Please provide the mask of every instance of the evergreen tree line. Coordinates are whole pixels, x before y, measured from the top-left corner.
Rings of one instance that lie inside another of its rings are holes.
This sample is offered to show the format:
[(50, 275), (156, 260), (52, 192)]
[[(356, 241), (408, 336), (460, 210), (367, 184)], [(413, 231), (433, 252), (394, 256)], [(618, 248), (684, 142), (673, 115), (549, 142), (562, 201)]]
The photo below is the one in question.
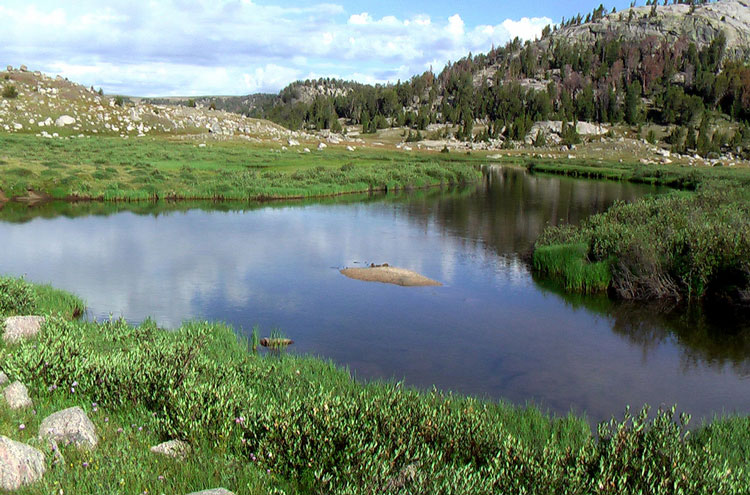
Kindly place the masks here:
[[(600, 37), (594, 44), (570, 41), (558, 36), (545, 36), (540, 41), (523, 43), (516, 39), (485, 54), (471, 55), (448, 65), (437, 75), (429, 71), (410, 80), (389, 85), (364, 85), (329, 79), (296, 83), (286, 88), (275, 103), (262, 106), (255, 114), (294, 129), (306, 128), (340, 130), (339, 118), (362, 125), (365, 133), (388, 127), (405, 126), (422, 132), (431, 123), (449, 124), (457, 128), (456, 137), (466, 139), (487, 139), (501, 137), (513, 140), (522, 139), (537, 120), (587, 121), (616, 124), (622, 122), (632, 125), (654, 123), (684, 127), (672, 139), (677, 140), (683, 133), (689, 149), (691, 130), (698, 136), (702, 135), (701, 128), (710, 128), (709, 114), (722, 113), (741, 123), (750, 122), (750, 66), (746, 62), (725, 59), (726, 39), (721, 33), (709, 44), (701, 48), (684, 38), (672, 43), (651, 38), (638, 41), (623, 41), (611, 33)], [(309, 101), (297, 99), (304, 86), (325, 87), (332, 95), (319, 94)], [(473, 126), (479, 120), (487, 130), (478, 136), (473, 136)], [(599, 18), (606, 11), (601, 5), (588, 18)], [(735, 136), (728, 136), (724, 145), (730, 145)]]

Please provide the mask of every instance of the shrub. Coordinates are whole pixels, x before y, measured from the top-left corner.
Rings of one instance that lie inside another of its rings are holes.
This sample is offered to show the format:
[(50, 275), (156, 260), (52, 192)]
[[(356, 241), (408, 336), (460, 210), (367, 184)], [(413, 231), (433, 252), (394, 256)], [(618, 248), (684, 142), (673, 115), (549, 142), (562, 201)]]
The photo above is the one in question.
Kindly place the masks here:
[(8, 278), (0, 278), (0, 316), (31, 314), (36, 310), (37, 301), (33, 286), (22, 279)]
[(17, 98), (19, 93), (15, 86), (11, 84), (6, 84), (8, 85), (5, 85), (2, 92), (2, 97), (10, 99)]

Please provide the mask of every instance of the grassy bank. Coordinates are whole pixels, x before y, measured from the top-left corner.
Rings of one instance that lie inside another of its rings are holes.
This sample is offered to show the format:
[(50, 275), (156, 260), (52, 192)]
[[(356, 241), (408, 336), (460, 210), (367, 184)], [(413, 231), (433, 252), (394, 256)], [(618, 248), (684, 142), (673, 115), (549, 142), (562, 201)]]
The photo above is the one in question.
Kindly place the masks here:
[(515, 162), (524, 166), (531, 172), (563, 175), (574, 177), (612, 180), (668, 186), (685, 190), (695, 190), (702, 184), (707, 182), (728, 180), (744, 185), (750, 185), (750, 168), (746, 167), (668, 165), (656, 164), (645, 164), (638, 162), (635, 157), (631, 161), (597, 160), (589, 159), (561, 160), (516, 158)]
[(635, 299), (668, 298), (693, 300), (714, 297), (725, 302), (747, 304), (750, 300), (750, 197), (750, 168), (698, 167), (577, 161), (573, 163), (537, 161), (526, 162), (529, 171), (590, 178), (618, 180), (671, 186), (684, 191), (636, 201), (632, 204), (616, 203), (609, 211), (589, 218), (578, 227), (550, 227), (540, 237), (535, 246), (533, 264), (537, 272), (558, 281), (568, 290), (585, 293), (608, 291), (622, 298)]
[(35, 314), (43, 314), (59, 316), (64, 318), (73, 319), (80, 317), (86, 308), (84, 302), (77, 296), (45, 284), (34, 284), (21, 279), (9, 277), (0, 277), (0, 317)]
[[(240, 493), (613, 493), (745, 493), (750, 487), (743, 465), (749, 441), (747, 418), (722, 419), (687, 436), (670, 411), (647, 419), (645, 413), (600, 426), (593, 436), (585, 420), (576, 417), (552, 418), (533, 408), (416, 391), (389, 383), (359, 384), (345, 371), (318, 359), (281, 355), (256, 355), (225, 326), (200, 322), (187, 323), (176, 331), (162, 331), (149, 321), (135, 328), (122, 321), (94, 323), (51, 317), (38, 338), (12, 346), (0, 346), (0, 366), (10, 377), (27, 383), (39, 414), (3, 412), (0, 416), (0, 433), (33, 442), (34, 426), (45, 413), (70, 405), (83, 405), (103, 436), (101, 447), (87, 456), (64, 448), (65, 464), (51, 467), (44, 480), (20, 493), (48, 493), (59, 488), (66, 493), (96, 493), (106, 487), (107, 493), (180, 493), (221, 484)], [(146, 447), (171, 437), (188, 440), (195, 450), (184, 463), (154, 457)]]
[(0, 191), (7, 197), (28, 197), (30, 189), (40, 196), (58, 199), (85, 199), (131, 201), (160, 199), (232, 199), (236, 200), (316, 197), (377, 190), (391, 190), (473, 182), (481, 176), (474, 166), (479, 159), (473, 156), (410, 153), (381, 150), (359, 150), (351, 152), (337, 146), (304, 154), (298, 147), (285, 150), (264, 145), (255, 145), (242, 141), (210, 142), (203, 148), (198, 140), (178, 140), (166, 138), (143, 138), (130, 140), (102, 137), (71, 140), (52, 140), (22, 135), (0, 135)]
[[(630, 204), (617, 203), (606, 212), (589, 218), (578, 227), (565, 226), (548, 228), (537, 241), (533, 260), (536, 269), (562, 281), (571, 290), (593, 292), (610, 289), (622, 298), (635, 299), (669, 298), (694, 300), (709, 297), (729, 302), (746, 303), (750, 301), (750, 194), (745, 187), (734, 183), (713, 181), (704, 183), (696, 193), (677, 192), (662, 196), (641, 199)], [(591, 271), (599, 274), (603, 266), (607, 268), (609, 282), (603, 285), (604, 278), (590, 276)], [(570, 279), (582, 281), (576, 284), (569, 283)]]

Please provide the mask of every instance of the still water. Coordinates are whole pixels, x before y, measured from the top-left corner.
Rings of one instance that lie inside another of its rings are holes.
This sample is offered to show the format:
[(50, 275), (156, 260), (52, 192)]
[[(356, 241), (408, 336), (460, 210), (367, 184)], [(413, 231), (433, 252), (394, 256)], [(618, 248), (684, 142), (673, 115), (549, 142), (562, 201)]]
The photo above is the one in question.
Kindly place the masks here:
[[(604, 298), (576, 297), (563, 294), (553, 285), (535, 279), (524, 260), (538, 234), (548, 223), (577, 222), (617, 200), (629, 200), (660, 191), (646, 186), (542, 176), (511, 169), (491, 169), (482, 183), (460, 190), (431, 190), (399, 195), (354, 196), (325, 201), (251, 205), (236, 204), (90, 205), (50, 204), (32, 208), (11, 203), (0, 210), (0, 273), (20, 275), (75, 292), (86, 300), (91, 318), (123, 317), (136, 323), (150, 316), (164, 327), (175, 327), (187, 319), (221, 320), (247, 335), (256, 323), (264, 334), (277, 327), (295, 341), (293, 352), (320, 355), (347, 367), (360, 379), (403, 379), (406, 384), (522, 403), (530, 401), (556, 413), (585, 412), (593, 422), (621, 415), (626, 405), (673, 405), (700, 418), (723, 412), (750, 412), (750, 329), (741, 317), (718, 318), (680, 308), (613, 303)], [(337, 271), (344, 266), (363, 266), (372, 262), (412, 269), (445, 284), (441, 287), (409, 288), (347, 279)]]

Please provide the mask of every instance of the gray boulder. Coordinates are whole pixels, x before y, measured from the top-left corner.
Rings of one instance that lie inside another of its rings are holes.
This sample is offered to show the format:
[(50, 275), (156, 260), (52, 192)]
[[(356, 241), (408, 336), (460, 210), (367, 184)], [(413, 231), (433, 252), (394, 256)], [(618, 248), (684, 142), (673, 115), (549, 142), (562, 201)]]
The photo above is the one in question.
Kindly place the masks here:
[(43, 323), (45, 322), (45, 317), (41, 316), (14, 316), (5, 319), (3, 338), (6, 343), (14, 343), (20, 340), (36, 336), (39, 332)]
[(5, 400), (11, 409), (21, 409), (33, 406), (33, 403), (28, 394), (28, 391), (25, 385), (18, 381), (16, 381), (3, 390)]
[(93, 449), (97, 446), (99, 439), (94, 425), (83, 410), (79, 407), (73, 407), (55, 413), (49, 416), (42, 421), (39, 431), (39, 436), (43, 438), (49, 438), (64, 446), (73, 445), (80, 448)]
[(187, 495), (236, 495), (225, 488), (215, 488), (213, 489), (205, 490), (198, 492), (193, 492)]
[(4, 436), (0, 436), (0, 490), (15, 490), (24, 485), (30, 484), (40, 480), (45, 471), (45, 458), (42, 452), (34, 448), (22, 443), (14, 441)]
[(149, 448), (154, 453), (163, 455), (174, 458), (181, 459), (185, 457), (190, 453), (191, 449), (189, 444), (180, 440), (171, 440)]

